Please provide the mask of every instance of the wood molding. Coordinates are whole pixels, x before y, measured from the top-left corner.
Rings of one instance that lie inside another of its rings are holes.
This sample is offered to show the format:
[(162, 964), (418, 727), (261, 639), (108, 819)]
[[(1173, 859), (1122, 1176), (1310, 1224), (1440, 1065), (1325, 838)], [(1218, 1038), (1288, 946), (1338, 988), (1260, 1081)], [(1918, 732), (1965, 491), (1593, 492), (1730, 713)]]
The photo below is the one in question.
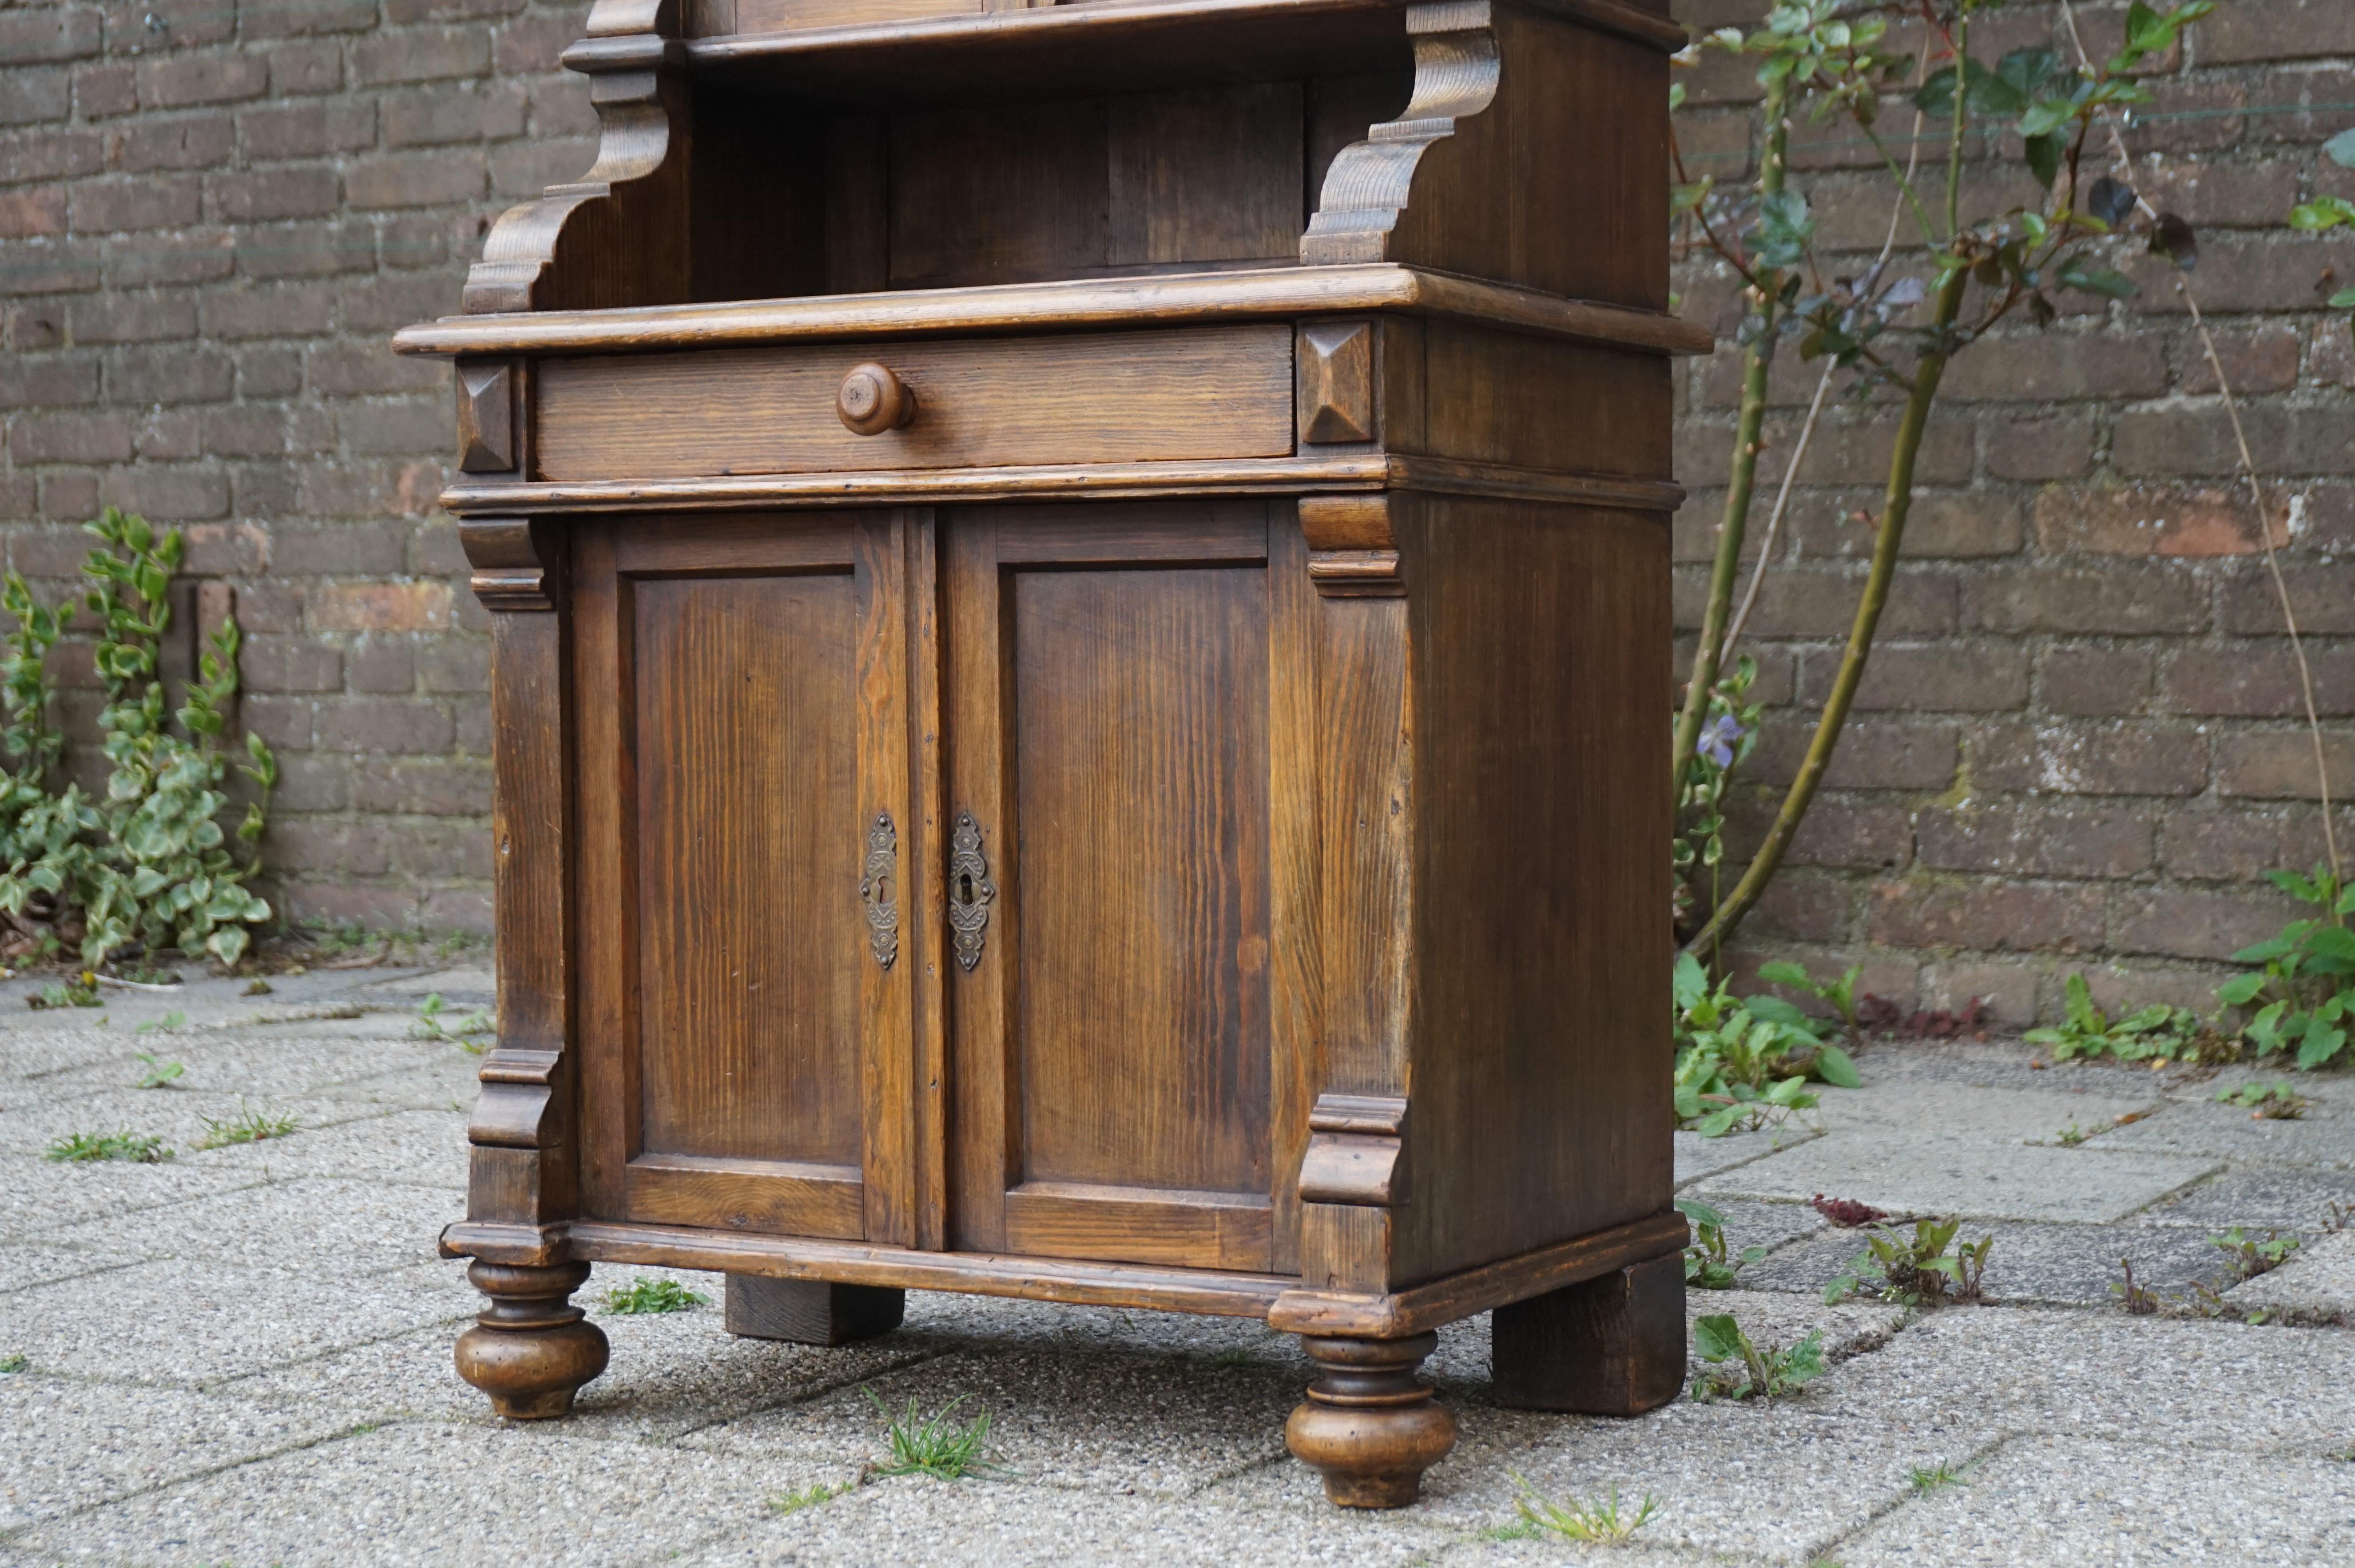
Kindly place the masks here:
[(397, 353), (455, 355), (610, 353), (901, 336), (1045, 331), (1384, 310), (1461, 318), (1509, 330), (1646, 353), (1697, 355), (1711, 352), (1715, 337), (1707, 328), (1664, 313), (1577, 300), (1508, 284), (1378, 262), (830, 295), (704, 304), (664, 304), (605, 310), (567, 309), (454, 316), (405, 327), (393, 339)]
[(1310, 1114), (1311, 1138), (1301, 1167), (1300, 1189), (1303, 1201), (1390, 1208), (1408, 1202), (1405, 1132), (1408, 1101), (1402, 1096), (1327, 1093), (1319, 1095)]
[(1689, 1235), (1685, 1217), (1672, 1209), (1649, 1217), (1397, 1292), (1362, 1295), (1305, 1289), (1287, 1291), (1268, 1313), (1269, 1327), (1284, 1332), (1392, 1339), (1420, 1333), (1494, 1307), (1529, 1298), (1683, 1248)]
[(1389, 260), (1389, 237), (1408, 204), (1418, 165), (1430, 146), (1455, 133), (1458, 122), (1482, 112), (1493, 105), (1500, 84), (1500, 56), (1489, 0), (1441, 0), (1408, 6), (1405, 22), (1413, 45), (1416, 75), (1410, 102), (1398, 119), (1371, 126), (1365, 140), (1342, 150), (1327, 172), (1317, 208), (1303, 236), (1299, 253), (1305, 265), (1369, 262)]
[[(499, 613), (552, 611), (558, 595), (548, 561), (541, 552), (545, 541), (536, 539), (529, 520), (509, 516), (506, 517), (470, 517), (460, 522), (460, 544), (473, 570), (470, 586), (487, 609)], [(501, 486), (498, 493), (512, 494), (517, 486)]]
[(510, 208), (494, 225), (463, 287), (463, 308), (468, 315), (558, 308), (600, 308), (666, 303), (687, 295), (685, 138), (675, 131), (681, 119), (677, 0), (595, 0), (587, 21), (588, 37), (565, 50), (563, 64), (591, 78), (591, 99), (601, 126), (594, 165), (580, 181), (549, 187), (541, 197)]

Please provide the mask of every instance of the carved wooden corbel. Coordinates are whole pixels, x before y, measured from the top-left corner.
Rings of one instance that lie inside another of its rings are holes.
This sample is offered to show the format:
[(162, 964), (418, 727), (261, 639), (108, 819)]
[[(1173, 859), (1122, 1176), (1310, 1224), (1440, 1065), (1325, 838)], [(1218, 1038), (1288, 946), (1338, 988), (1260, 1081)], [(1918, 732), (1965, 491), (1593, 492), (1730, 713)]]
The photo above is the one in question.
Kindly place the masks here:
[(1309, 549), (1307, 571), (1319, 594), (1328, 598), (1401, 597), (1408, 591), (1391, 525), (1389, 494), (1388, 493), (1303, 496), (1298, 504), (1303, 534)]
[(1302, 1201), (1391, 1208), (1402, 1207), (1408, 1200), (1404, 1135), (1408, 1103), (1402, 1096), (1320, 1093), (1309, 1115), (1311, 1136), (1299, 1177)]
[(1317, 209), (1302, 239), (1301, 260), (1307, 265), (1391, 261), (1390, 239), (1408, 204), (1418, 165), (1432, 145), (1456, 133), (1459, 121), (1479, 114), (1494, 103), (1500, 79), (1500, 54), (1489, 0), (1448, 0), (1408, 5), (1405, 21), (1416, 62), (1412, 101), (1399, 120), (1372, 125), (1366, 140), (1344, 148), (1327, 169)]
[(564, 50), (562, 64), (591, 77), (591, 101), (602, 127), (596, 161), (581, 181), (549, 187), (541, 197), (510, 208), (496, 222), (464, 286), (464, 310), (468, 314), (670, 304), (684, 301), (688, 293), (685, 233), (687, 179), (678, 0), (596, 0), (588, 16), (587, 37)]
[(558, 588), (527, 518), (496, 517), (463, 520), (460, 525), (460, 543), (473, 570), (470, 586), (487, 609), (496, 612), (545, 612), (554, 609)]

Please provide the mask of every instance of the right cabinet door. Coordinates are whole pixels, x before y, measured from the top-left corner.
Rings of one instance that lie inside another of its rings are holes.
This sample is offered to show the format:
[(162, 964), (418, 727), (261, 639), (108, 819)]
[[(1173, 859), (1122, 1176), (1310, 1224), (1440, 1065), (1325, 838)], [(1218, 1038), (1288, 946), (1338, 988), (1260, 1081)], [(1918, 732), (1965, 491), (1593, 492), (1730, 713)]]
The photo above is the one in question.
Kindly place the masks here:
[(1256, 1272), (1296, 1267), (1296, 1171), (1305, 1128), (1306, 1031), (1285, 1005), (1294, 891), (1276, 869), (1294, 790), (1282, 759), (1304, 669), (1284, 650), (1301, 633), (1306, 581), (1288, 507), (1248, 503), (972, 508), (943, 519), (953, 1244), (976, 1250)]

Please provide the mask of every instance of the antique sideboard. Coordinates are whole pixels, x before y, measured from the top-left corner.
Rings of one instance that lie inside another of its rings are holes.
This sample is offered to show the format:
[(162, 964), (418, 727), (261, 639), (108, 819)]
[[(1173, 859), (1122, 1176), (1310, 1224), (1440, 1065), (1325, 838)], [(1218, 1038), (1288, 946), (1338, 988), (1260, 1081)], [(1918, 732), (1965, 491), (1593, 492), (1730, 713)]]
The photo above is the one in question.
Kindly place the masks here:
[(1670, 358), (1709, 340), (1667, 313), (1667, 0), (1107, 0), (1009, 9), (992, 0), (599, 0), (564, 63), (588, 75), (602, 133), (594, 168), (498, 219), (453, 316), (403, 331), (399, 349), (454, 359), (460, 475), (448, 491), (492, 635), (499, 1027), (474, 1120), (469, 1215), (442, 1238), (492, 1304), (457, 1346), (458, 1370), (509, 1417), (562, 1416), (608, 1347), (569, 1298), (598, 1261), (722, 1272), (733, 1331), (830, 1344), (890, 1331), (909, 1287), (1251, 1317), (1300, 1336), (1318, 1371), (1286, 1435), (1339, 1504), (1403, 1505), (1455, 1431), (1415, 1371), (1443, 1324), (1492, 1309), (1495, 1395), (1508, 1405), (1630, 1414), (1672, 1397), (1684, 1371), (1683, 1221), (1672, 1211), (1668, 997)]

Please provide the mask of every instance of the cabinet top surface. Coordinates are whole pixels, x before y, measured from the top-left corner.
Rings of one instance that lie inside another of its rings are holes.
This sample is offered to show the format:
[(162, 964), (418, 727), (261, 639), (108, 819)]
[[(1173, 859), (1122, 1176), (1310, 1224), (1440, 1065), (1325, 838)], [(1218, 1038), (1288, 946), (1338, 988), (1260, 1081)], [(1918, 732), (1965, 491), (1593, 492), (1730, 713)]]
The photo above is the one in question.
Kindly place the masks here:
[(1661, 313), (1567, 298), (1387, 262), (893, 292), (591, 311), (513, 312), (447, 317), (405, 328), (393, 340), (399, 353), (435, 355), (611, 353), (922, 334), (1028, 332), (1388, 310), (1465, 317), (1511, 329), (1651, 353), (1707, 354), (1714, 343), (1707, 328)]

